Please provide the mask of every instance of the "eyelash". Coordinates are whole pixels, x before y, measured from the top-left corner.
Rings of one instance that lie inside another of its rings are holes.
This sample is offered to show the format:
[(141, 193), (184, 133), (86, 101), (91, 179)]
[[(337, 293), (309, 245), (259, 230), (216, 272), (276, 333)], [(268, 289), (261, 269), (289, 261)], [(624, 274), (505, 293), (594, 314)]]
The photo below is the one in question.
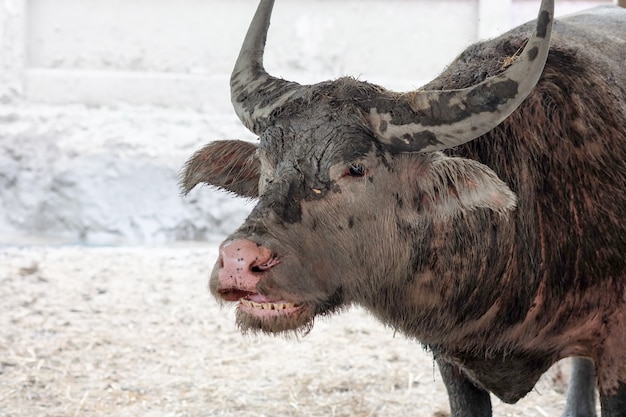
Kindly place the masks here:
[(366, 172), (365, 168), (360, 164), (350, 164), (346, 170), (345, 175), (357, 178), (365, 176)]

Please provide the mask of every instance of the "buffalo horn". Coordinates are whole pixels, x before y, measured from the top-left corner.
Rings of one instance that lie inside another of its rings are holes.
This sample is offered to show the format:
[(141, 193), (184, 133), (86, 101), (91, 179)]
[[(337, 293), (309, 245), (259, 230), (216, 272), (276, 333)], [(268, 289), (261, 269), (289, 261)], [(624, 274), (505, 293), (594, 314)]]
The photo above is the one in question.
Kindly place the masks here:
[(267, 127), (269, 118), (285, 104), (302, 94), (305, 90), (300, 84), (273, 77), (266, 72), (263, 65), (263, 56), (274, 0), (261, 0), (256, 12), (250, 25), (231, 76), (231, 100), (236, 113), (243, 124), (254, 133), (259, 134)]
[(554, 0), (543, 0), (541, 6), (535, 31), (518, 58), (501, 74), (488, 78), (476, 85), (463, 89), (455, 90), (417, 91), (406, 93), (393, 93), (373, 100), (365, 115), (377, 139), (398, 152), (426, 152), (447, 149), (466, 143), (492, 130), (512, 113), (530, 93), (540, 78), (548, 55), (553, 18)]

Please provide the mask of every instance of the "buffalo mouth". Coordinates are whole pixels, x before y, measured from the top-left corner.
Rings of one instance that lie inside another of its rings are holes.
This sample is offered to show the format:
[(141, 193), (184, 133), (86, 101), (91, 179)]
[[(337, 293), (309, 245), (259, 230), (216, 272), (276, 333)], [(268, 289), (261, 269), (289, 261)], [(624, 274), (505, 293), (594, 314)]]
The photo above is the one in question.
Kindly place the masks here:
[(313, 310), (308, 304), (289, 301), (272, 299), (257, 293), (247, 293), (236, 300), (231, 301), (237, 301), (236, 323), (242, 332), (262, 332), (268, 334), (272, 334), (288, 332), (297, 332), (308, 333), (312, 324), (313, 316)]
[(238, 303), (237, 309), (253, 316), (263, 317), (267, 317), (289, 315), (297, 312), (303, 308), (304, 304), (282, 300), (275, 300), (261, 294), (232, 288), (219, 291), (219, 297), (226, 301)]
[(239, 329), (244, 333), (252, 333), (261, 332), (267, 334), (287, 334), (291, 333), (303, 336), (311, 332), (315, 316), (329, 314), (339, 309), (343, 304), (343, 293), (341, 287), (330, 297), (324, 301), (297, 301), (287, 300), (280, 297), (273, 298), (259, 293), (233, 287), (216, 291), (215, 296), (224, 301), (237, 303), (236, 314), (236, 322)]
[(238, 304), (238, 309), (250, 315), (261, 317), (267, 317), (280, 316), (292, 314), (302, 309), (303, 305), (297, 303), (289, 302), (282, 300), (272, 300), (258, 294), (252, 294), (239, 299)]
[(238, 309), (242, 310), (252, 315), (267, 316), (289, 314), (297, 311), (302, 308), (302, 304), (280, 300), (274, 300), (266, 296), (256, 293), (231, 288), (231, 289), (219, 291), (219, 295), (223, 300), (231, 302), (238, 302)]

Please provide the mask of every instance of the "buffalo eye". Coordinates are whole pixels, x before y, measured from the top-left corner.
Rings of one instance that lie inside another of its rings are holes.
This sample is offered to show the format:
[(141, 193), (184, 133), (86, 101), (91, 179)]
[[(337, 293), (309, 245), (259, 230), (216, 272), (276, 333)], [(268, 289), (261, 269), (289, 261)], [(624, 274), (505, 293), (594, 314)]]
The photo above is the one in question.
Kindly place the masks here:
[(350, 164), (346, 171), (346, 175), (348, 175), (354, 177), (362, 177), (365, 175), (366, 171), (362, 164)]

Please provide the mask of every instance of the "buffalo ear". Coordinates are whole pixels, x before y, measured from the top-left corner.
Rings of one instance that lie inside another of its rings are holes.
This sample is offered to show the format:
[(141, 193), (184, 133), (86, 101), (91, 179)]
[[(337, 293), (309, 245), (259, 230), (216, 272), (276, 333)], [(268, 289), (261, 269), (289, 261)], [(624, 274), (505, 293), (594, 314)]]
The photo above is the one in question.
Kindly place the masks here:
[(497, 175), (492, 169), (474, 160), (455, 157), (447, 157), (440, 154), (432, 162), (432, 170), (423, 190), (427, 201), (436, 206), (436, 212), (445, 216), (473, 210), (479, 208), (487, 208), (504, 215), (516, 208), (517, 198), (515, 194)]
[(203, 183), (231, 192), (243, 197), (258, 198), (258, 185), (260, 174), (260, 162), (256, 154), (257, 146), (251, 143), (237, 140), (224, 140), (210, 143), (198, 151), (186, 162), (181, 175), (181, 188), (185, 195), (198, 184)]

